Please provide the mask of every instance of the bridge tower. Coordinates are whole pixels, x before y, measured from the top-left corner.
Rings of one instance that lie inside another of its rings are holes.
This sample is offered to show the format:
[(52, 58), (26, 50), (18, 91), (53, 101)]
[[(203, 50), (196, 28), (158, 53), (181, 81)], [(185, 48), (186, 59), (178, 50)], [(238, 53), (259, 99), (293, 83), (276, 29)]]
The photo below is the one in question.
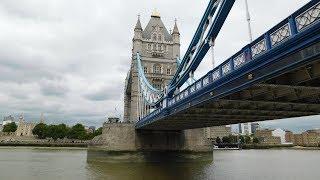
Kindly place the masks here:
[(133, 45), (132, 50), (131, 66), (125, 81), (124, 100), (124, 121), (126, 122), (130, 121), (135, 122), (139, 119), (138, 110), (138, 74), (136, 70), (136, 53), (139, 52), (146, 77), (153, 86), (158, 89), (162, 89), (169, 83), (177, 69), (177, 64), (176, 60), (180, 55), (180, 35), (176, 20), (174, 24), (173, 31), (169, 32), (163, 22), (162, 22), (160, 14), (156, 11), (154, 11), (146, 27), (143, 30), (140, 20), (140, 15), (134, 29)]

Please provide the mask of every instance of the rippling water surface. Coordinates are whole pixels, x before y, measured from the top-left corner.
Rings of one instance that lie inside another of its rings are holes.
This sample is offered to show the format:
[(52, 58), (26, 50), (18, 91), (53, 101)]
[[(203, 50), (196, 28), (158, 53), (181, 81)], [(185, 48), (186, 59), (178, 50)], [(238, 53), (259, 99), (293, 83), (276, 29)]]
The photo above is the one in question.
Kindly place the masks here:
[(320, 179), (320, 151), (284, 150), (255, 150), (233, 151), (214, 151), (214, 162), (205, 162), (176, 163), (168, 161), (161, 163), (131, 162), (125, 162), (123, 158), (112, 158), (117, 161), (105, 162), (87, 161), (87, 149), (43, 148), (19, 147), (17, 148), (5, 147), (0, 147), (0, 180), (17, 180), (21, 179), (26, 180), (74, 180), (72, 179), (83, 180), (89, 179), (96, 180), (104, 179), (111, 180), (139, 180), (186, 179), (190, 179), (239, 180), (290, 180), (309, 180)]

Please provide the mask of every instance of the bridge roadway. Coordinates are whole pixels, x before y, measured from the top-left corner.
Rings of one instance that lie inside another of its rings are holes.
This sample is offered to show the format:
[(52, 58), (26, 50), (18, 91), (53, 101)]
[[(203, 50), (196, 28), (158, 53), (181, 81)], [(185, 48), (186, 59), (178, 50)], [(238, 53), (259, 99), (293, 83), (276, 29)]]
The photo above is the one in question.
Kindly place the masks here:
[(224, 125), (248, 122), (271, 120), (320, 114), (320, 26), (319, 19), (320, 5), (319, 0), (309, 3), (297, 11), (263, 35), (237, 53), (219, 66), (178, 94), (171, 98), (165, 98), (162, 106), (139, 121), (136, 125), (136, 129), (165, 130), (180, 130)]

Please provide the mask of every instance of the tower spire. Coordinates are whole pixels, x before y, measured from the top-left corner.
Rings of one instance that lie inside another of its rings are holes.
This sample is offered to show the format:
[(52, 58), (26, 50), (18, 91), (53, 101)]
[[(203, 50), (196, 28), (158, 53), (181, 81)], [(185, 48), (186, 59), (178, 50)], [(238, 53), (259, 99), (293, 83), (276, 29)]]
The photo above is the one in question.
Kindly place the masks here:
[(179, 31), (178, 27), (177, 26), (177, 20), (175, 17), (175, 21), (173, 30), (172, 34), (180, 34)]
[(142, 28), (140, 20), (140, 14), (138, 14), (138, 18), (135, 28), (136, 29), (142, 30)]
[(42, 112), (40, 118), (40, 123), (44, 123), (45, 120), (44, 115)]

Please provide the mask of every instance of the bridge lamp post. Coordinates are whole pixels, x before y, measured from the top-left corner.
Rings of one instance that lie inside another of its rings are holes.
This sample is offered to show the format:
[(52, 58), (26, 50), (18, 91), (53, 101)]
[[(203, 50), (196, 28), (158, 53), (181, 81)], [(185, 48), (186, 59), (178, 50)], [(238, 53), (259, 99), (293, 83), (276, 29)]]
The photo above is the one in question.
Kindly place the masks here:
[(251, 21), (251, 20), (248, 4), (248, 0), (245, 0), (246, 13), (246, 17), (248, 25), (249, 40), (251, 44), (252, 40), (253, 42), (252, 36)]
[(215, 68), (215, 64), (214, 51), (215, 40), (213, 39), (211, 39), (209, 43), (209, 45), (211, 49), (212, 63), (212, 68)]

